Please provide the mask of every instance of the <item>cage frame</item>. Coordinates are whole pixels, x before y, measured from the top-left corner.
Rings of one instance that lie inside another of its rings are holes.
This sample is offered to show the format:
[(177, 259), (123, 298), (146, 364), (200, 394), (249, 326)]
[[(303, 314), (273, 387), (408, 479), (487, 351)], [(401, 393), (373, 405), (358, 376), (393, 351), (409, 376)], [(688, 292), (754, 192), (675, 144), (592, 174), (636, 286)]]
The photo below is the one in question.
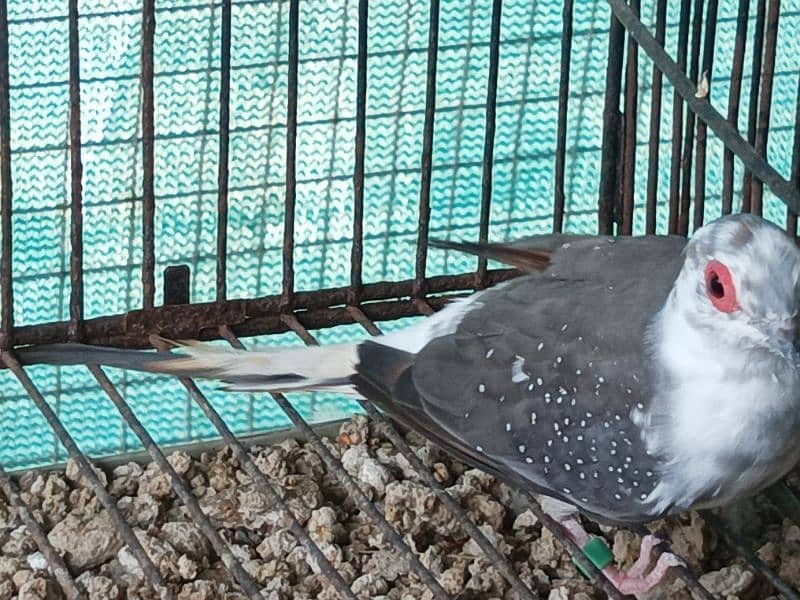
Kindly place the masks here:
[[(78, 467), (138, 561), (149, 584), (170, 598), (165, 582), (90, 463), (16, 357), (15, 347), (68, 341), (133, 348), (151, 347), (152, 333), (174, 338), (223, 339), (242, 349), (241, 337), (291, 331), (309, 346), (317, 343), (309, 330), (356, 322), (370, 335), (380, 334), (376, 321), (431, 314), (452, 298), (517, 276), (514, 269), (491, 269), (482, 257), (473, 273), (426, 277), (438, 52), (439, 0), (430, 0), (425, 109), (420, 168), (419, 220), (413, 280), (364, 284), (362, 280), (364, 174), (368, 51), (368, 0), (358, 0), (357, 102), (350, 286), (299, 293), (294, 288), (294, 226), (300, 0), (289, 0), (288, 80), (282, 289), (279, 294), (252, 299), (228, 299), (226, 281), (232, 0), (221, 0), (221, 26), (216, 301), (190, 304), (177, 278), (165, 275), (165, 296), (171, 303), (155, 307), (154, 76), (155, 0), (142, 0), (141, 95), (143, 213), (142, 308), (124, 314), (84, 319), (82, 182), (78, 0), (68, 0), (69, 49), (70, 255), (69, 320), (14, 327), (12, 273), (12, 226), (13, 204), (7, 0), (0, 2), (0, 333), (0, 363), (15, 375)], [(667, 0), (658, 0), (655, 36), (638, 18), (639, 0), (606, 0), (611, 12), (603, 121), (603, 150), (598, 195), (598, 233), (630, 235), (633, 221), (633, 149), (636, 143), (637, 62), (641, 51), (653, 64), (650, 154), (647, 183), (646, 232), (654, 234), (659, 155), (657, 145), (664, 75), (674, 85), (673, 122), (668, 233), (684, 235), (703, 224), (706, 133), (709, 128), (725, 145), (722, 213), (732, 212), (734, 155), (745, 165), (743, 209), (761, 214), (764, 184), (787, 205), (787, 228), (796, 237), (800, 202), (800, 76), (790, 179), (785, 179), (765, 160), (780, 0), (757, 0), (754, 81), (748, 104), (749, 124), (746, 138), (737, 131), (750, 0), (740, 0), (728, 111), (723, 117), (698, 90), (698, 75), (712, 70), (715, 27), (702, 28), (703, 9), (708, 23), (715, 23), (717, 0), (681, 0), (677, 62), (664, 49)], [(248, 598), (262, 598), (261, 593), (118, 390), (98, 365), (86, 366), (140, 440)], [(317, 560), (322, 572), (343, 598), (356, 596), (286, 506), (278, 492), (248, 456), (246, 449), (190, 378), (180, 380), (266, 498), (280, 509), (285, 526)], [(282, 394), (271, 394), (301, 436), (313, 446), (329, 468), (346, 486), (359, 508), (370, 517), (437, 599), (448, 597), (444, 590), (326, 448), (318, 431), (309, 425)], [(422, 464), (392, 424), (366, 400), (359, 401), (365, 412), (385, 429), (392, 442), (463, 526), (521, 599), (534, 597), (503, 557)], [(488, 242), (490, 215), (502, 0), (492, 0), (479, 239)], [(553, 232), (563, 230), (567, 114), (574, 0), (564, 0), (553, 207)], [(68, 599), (86, 597), (20, 495), (13, 478), (0, 467), (0, 485), (9, 503), (16, 507)], [(528, 493), (530, 509), (590, 574), (591, 580), (613, 598), (621, 597)], [(705, 519), (788, 599), (799, 596), (751, 552), (745, 543), (712, 514), (704, 513)], [(799, 522), (800, 504), (784, 483), (769, 492), (784, 512)], [(678, 574), (700, 598), (712, 597), (684, 567)]]

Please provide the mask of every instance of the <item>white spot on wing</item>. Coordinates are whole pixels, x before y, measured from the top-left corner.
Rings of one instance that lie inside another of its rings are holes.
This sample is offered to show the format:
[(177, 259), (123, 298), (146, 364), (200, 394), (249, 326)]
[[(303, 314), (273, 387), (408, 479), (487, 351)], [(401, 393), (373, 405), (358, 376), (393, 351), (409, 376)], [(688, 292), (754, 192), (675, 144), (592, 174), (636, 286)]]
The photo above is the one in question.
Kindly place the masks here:
[(520, 383), (526, 381), (530, 379), (530, 375), (526, 373), (523, 369), (525, 362), (524, 357), (516, 355), (511, 367), (512, 377), (512, 383)]

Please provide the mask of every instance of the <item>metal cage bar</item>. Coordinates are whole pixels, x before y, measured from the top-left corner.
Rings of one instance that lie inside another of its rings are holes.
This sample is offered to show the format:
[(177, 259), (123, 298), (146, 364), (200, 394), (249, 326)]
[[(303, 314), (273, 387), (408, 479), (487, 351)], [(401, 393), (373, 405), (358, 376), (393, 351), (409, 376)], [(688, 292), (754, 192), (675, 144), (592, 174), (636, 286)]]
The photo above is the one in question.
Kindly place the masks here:
[(565, 0), (562, 13), (562, 29), (560, 67), (559, 98), (554, 178), (553, 232), (562, 232), (566, 202), (564, 188), (566, 159), (567, 131), (571, 57), (573, 30), (573, 16), (574, 0)]
[(81, 452), (76, 443), (15, 357), (10, 351), (3, 351), (0, 356), (5, 364), (13, 373), (25, 390), (72, 459), (75, 460), (81, 475), (85, 477), (89, 486), (102, 505), (106, 509), (124, 541), (128, 546), (142, 569), (146, 579), (154, 588), (167, 588), (160, 573), (147, 554), (144, 548), (118, 509), (115, 501), (106, 490), (85, 455)]
[[(681, 172), (677, 234), (687, 236), (689, 229), (689, 216), (691, 197), (692, 160), (694, 142), (695, 114), (691, 109), (685, 116), (685, 129), (683, 137), (683, 148), (681, 160)], [(694, 0), (694, 5), (692, 18), (691, 53), (689, 59), (689, 80), (696, 85), (699, 80), (699, 64), (701, 48), (701, 38), (703, 19), (703, 8), (706, 0)]]
[[(497, 90), (500, 54), (500, 31), (502, 12), (502, 0), (494, 0), (493, 4), (490, 31), (490, 51), (487, 90), (484, 145), (481, 191), (481, 204), (478, 241), (484, 244), (488, 242), (489, 226), (491, 210), (494, 148), (496, 121)], [(479, 256), (476, 274), (476, 287), (481, 288), (485, 286), (488, 260), (485, 256)]]
[(71, 246), (70, 257), (70, 337), (75, 340), (80, 339), (84, 310), (83, 259), (83, 218), (81, 140), (80, 79), (78, 12), (78, 0), (69, 0), (69, 90), (70, 108), (69, 123), (70, 145), (71, 208), (70, 213), (70, 242)]
[[(435, 598), (442, 599), (448, 598), (447, 594), (427, 567), (422, 564), (400, 535), (387, 521), (325, 445), (317, 433), (311, 428), (283, 394), (271, 393), (270, 395), (292, 422), (295, 428), (314, 449), (329, 469), (343, 485), (358, 508), (373, 521), (386, 539), (401, 555), (405, 556), (411, 569), (429, 587)], [(292, 314), (286, 320), (305, 342), (311, 344), (317, 342)], [(238, 337), (231, 336), (229, 341), (234, 348), (245, 349)]]
[(13, 260), (12, 247), (12, 182), (11, 159), (9, 57), (7, 0), (0, 0), (0, 234), (2, 238), (2, 247), (0, 247), (0, 289), (2, 304), (0, 312), (0, 351), (10, 348), (14, 341), (14, 319), (12, 265)]
[[(795, 114), (794, 141), (793, 153), (790, 179), (793, 183), (796, 189), (800, 191), (800, 74), (798, 74), (798, 79)], [(797, 230), (797, 221), (798, 213), (787, 208), (788, 215), (787, 220), (790, 233), (796, 238), (798, 233)]]
[[(739, 0), (738, 12), (734, 50), (731, 69), (731, 80), (729, 93), (727, 119), (731, 126), (738, 127), (738, 123), (744, 62), (749, 15), (750, 0)], [(734, 168), (733, 153), (725, 146), (723, 154), (722, 215), (731, 214), (733, 202)]]
[(141, 443), (161, 472), (168, 476), (171, 487), (211, 546), (248, 597), (247, 598), (264, 600), (259, 588), (233, 553), (228, 545), (213, 525), (188, 487), (169, 462), (164, 454), (103, 370), (98, 365), (89, 365), (89, 370)]
[(84, 600), (88, 597), (82, 586), (78, 586), (62, 558), (51, 544), (46, 534), (36, 519), (30, 508), (21, 497), (18, 487), (0, 465), (0, 488), (11, 506), (16, 508), (23, 523), (45, 558), (55, 578), (68, 600)]
[(155, 298), (155, 202), (154, 179), (155, 157), (154, 88), (155, 0), (143, 0), (142, 9), (141, 83), (142, 97), (141, 115), (143, 172), (142, 177), (142, 241), (143, 245), (142, 272), (142, 282), (143, 306), (145, 310), (154, 308)]
[[(358, 398), (359, 404), (371, 419), (382, 426), (390, 441), (405, 458), (415, 471), (432, 490), (447, 509), (453, 514), (490, 561), (516, 592), (519, 598), (536, 598), (535, 594), (523, 583), (502, 555), (492, 544), (469, 517), (466, 512), (438, 482), (388, 419), (367, 400)], [(374, 322), (370, 319), (357, 307), (350, 307), (357, 314), (356, 319), (370, 335), (381, 335), (381, 331)], [(309, 345), (317, 345), (316, 341), (298, 320), (295, 333)], [(560, 532), (553, 532), (557, 538), (564, 537)]]
[(622, 24), (612, 13), (609, 37), (603, 117), (602, 152), (599, 190), (598, 213), (598, 234), (612, 234), (615, 217), (615, 199), (619, 193), (620, 137), (621, 116), (619, 108), (624, 40), (624, 29)]
[(363, 281), (362, 277), (363, 257), (363, 238), (365, 162), (366, 126), (368, 29), (368, 0), (359, 0), (358, 27), (357, 85), (356, 96), (356, 126), (354, 150), (355, 158), (353, 181), (354, 191), (353, 202), (353, 237), (351, 255), (351, 288), (349, 292), (348, 303), (352, 305), (358, 304), (361, 300)]
[[(683, 141), (684, 100), (676, 88), (673, 93), (672, 138), (669, 197), (668, 234), (677, 234), (678, 230), (680, 189), (681, 157), (681, 149)], [(689, 0), (684, 0), (681, 5), (678, 30), (677, 49), (677, 67), (681, 74), (685, 72), (687, 61), (690, 18), (690, 10), (691, 4)], [(654, 60), (654, 68), (658, 67)]]
[[(703, 225), (705, 209), (705, 185), (707, 128), (704, 121), (698, 119), (696, 127), (696, 155), (694, 180), (695, 190), (695, 199), (692, 229), (694, 232)], [(711, 82), (713, 74), (713, 61), (718, 5), (718, 0), (709, 0), (707, 7), (705, 31), (700, 73), (703, 82), (707, 84), (708, 88), (705, 92), (705, 99), (710, 102), (711, 88)]]
[[(190, 378), (181, 378), (180, 381), (190, 395), (219, 433), (222, 438), (235, 455), (241, 466), (253, 481), (260, 493), (279, 509), (284, 525), (289, 531), (316, 561), (321, 571), (342, 597), (355, 600), (355, 596), (348, 585), (313, 540), (288, 507), (279, 493), (270, 483), (266, 476), (256, 465), (244, 447), (195, 383)], [(222, 337), (229, 340), (235, 339), (229, 328), (223, 327), (220, 332)], [(160, 345), (159, 350), (165, 350), (166, 346)]]
[[(654, 63), (652, 69), (650, 131), (646, 201), (646, 219), (645, 232), (650, 235), (655, 234), (656, 228), (660, 149), (659, 148), (660, 136), (662, 96), (662, 87), (663, 74)], [(656, 17), (656, 29), (655, 38), (658, 43), (663, 46), (665, 41), (667, 0), (657, 0)]]
[(789, 181), (782, 176), (758, 154), (754, 147), (742, 138), (738, 131), (710, 104), (703, 98), (696, 97), (696, 85), (683, 74), (679, 66), (656, 41), (645, 26), (622, 0), (607, 0), (614, 13), (637, 40), (640, 46), (664, 73), (687, 104), (692, 113), (706, 122), (709, 129), (738, 156), (751, 172), (770, 188), (772, 192), (793, 210), (797, 211), (800, 206), (800, 194)]
[(289, 7), (289, 26), (287, 92), (286, 160), (284, 218), (284, 231), (282, 261), (283, 271), (281, 305), (281, 311), (290, 310), (294, 305), (294, 242), (296, 191), (297, 96), (298, 92), (299, 30), (299, 0), (290, 0)]
[[(780, 0), (770, 0), (769, 4), (764, 41), (764, 52), (760, 91), (754, 147), (761, 157), (766, 158), (769, 123), (777, 44), (777, 36), (780, 12)], [(760, 215), (763, 211), (763, 183), (756, 177), (751, 182), (751, 202), (753, 211)]]
[[(757, 120), (757, 108), (759, 92), (760, 75), (762, 67), (765, 22), (766, 0), (757, 0), (757, 5), (756, 19), (753, 40), (752, 68), (751, 73), (748, 116), (747, 142), (751, 145), (755, 144)], [(745, 167), (743, 178), (742, 201), (742, 211), (760, 214), (760, 210), (753, 210), (752, 203), (752, 173)]]
[(232, 13), (231, 0), (223, 0), (221, 10), (220, 57), (219, 125), (218, 180), (216, 256), (216, 298), (219, 303), (227, 298), (227, 237), (229, 193), (229, 140), (230, 118), (230, 82), (231, 60), (231, 31)]
[[(796, 189), (800, 190), (800, 74), (798, 74), (798, 81), (796, 98), (795, 119), (795, 123), (793, 135), (793, 148), (792, 161), (790, 175), (790, 180), (794, 185)], [(787, 207), (787, 230), (796, 240), (798, 236), (797, 225), (798, 214)]]
[(431, 0), (430, 4), (427, 61), (425, 112), (422, 146), (418, 229), (413, 295), (416, 299), (422, 297), (427, 289), (428, 283), (426, 273), (429, 225), (430, 221), (430, 206), (434, 126), (436, 102), (436, 78), (438, 55), (438, 48), (440, 0)]
[[(622, 203), (618, 234), (623, 235), (631, 235), (633, 231), (636, 148), (636, 124), (638, 97), (638, 50), (635, 40), (628, 33), (627, 46), (627, 55), (624, 96), (623, 132), (621, 189)], [(640, 10), (640, 0), (631, 0), (631, 10), (638, 15)]]
[[(240, 336), (292, 330), (307, 344), (317, 343), (308, 329), (356, 322), (372, 335), (381, 334), (374, 320), (433, 313), (454, 296), (431, 297), (430, 294), (461, 292), (503, 281), (517, 274), (514, 270), (488, 270), (486, 259), (479, 260), (476, 273), (428, 278), (426, 272), (430, 215), (440, 0), (430, 1), (425, 112), (422, 146), (418, 236), (414, 279), (408, 281), (362, 284), (367, 77), (368, 0), (358, 0), (358, 20), (353, 244), (349, 287), (295, 293), (293, 252), (296, 191), (296, 154), (300, 0), (289, 1), (286, 185), (282, 289), (279, 295), (247, 300), (227, 300), (226, 277), (231, 48), (231, 0), (221, 0), (221, 30), (216, 302), (155, 308), (154, 186), (154, 79), (155, 0), (143, 0), (141, 58), (143, 178), (143, 311), (86, 320), (83, 313), (82, 216), (78, 0), (69, 0), (70, 65), (71, 285), (69, 321), (14, 328), (12, 267), (12, 200), (7, 5), (0, 0), (0, 300), (0, 360), (19, 380), (113, 519), (153, 587), (164, 587), (164, 581), (83, 454), (10, 349), (15, 344), (76, 340), (136, 347), (147, 346), (154, 330), (170, 337), (223, 338), (241, 349)], [(684, 0), (679, 24), (677, 64), (665, 53), (666, 0), (658, 0), (655, 38), (638, 18), (639, 1), (607, 0), (612, 9), (603, 132), (603, 150), (598, 215), (600, 233), (611, 233), (616, 222), (622, 235), (633, 229), (635, 136), (639, 49), (653, 61), (650, 159), (647, 184), (646, 231), (653, 233), (656, 222), (659, 118), (664, 74), (675, 88), (668, 230), (688, 233), (692, 150), (697, 119), (694, 226), (703, 223), (706, 127), (726, 143), (723, 213), (732, 209), (734, 153), (745, 164), (747, 207), (760, 212), (762, 181), (788, 205), (790, 231), (796, 231), (796, 212), (800, 206), (800, 79), (791, 176), (786, 180), (765, 161), (769, 107), (776, 49), (779, 2), (759, 0), (750, 104), (751, 135), (745, 140), (736, 132), (748, 19), (738, 18), (729, 111), (725, 119), (704, 99), (695, 96), (698, 73), (711, 71), (718, 0), (708, 0), (701, 72), (698, 67), (704, 0)], [(219, 556), (250, 598), (262, 597), (259, 590), (112, 382), (98, 366), (88, 368), (138, 437)], [(317, 561), (323, 574), (343, 597), (354, 598), (352, 591), (298, 521), (199, 388), (188, 378), (180, 381), (228, 445), (261, 494), (277, 507), (287, 528)], [(372, 521), (438, 599), (447, 597), (441, 586), (361, 490), (285, 396), (273, 394), (274, 400), (349, 492), (355, 503)], [(462, 525), (520, 598), (534, 595), (456, 501), (439, 485), (391, 423), (368, 401), (360, 401), (365, 412), (385, 429), (390, 440)], [(493, 0), (487, 87), (479, 240), (488, 241), (492, 193), (493, 153), (499, 66), (502, 1)], [(566, 0), (564, 7), (553, 229), (562, 230), (565, 208), (564, 183), (573, 1)], [(0, 467), (0, 487), (22, 515), (66, 594), (83, 598), (66, 567), (16, 493), (13, 482)], [(620, 595), (541, 508), (533, 495), (523, 490), (534, 513), (611, 598)], [(790, 599), (798, 596), (753, 556), (740, 539), (712, 524), (728, 542)], [(624, 122), (619, 110), (625, 35), (628, 39)], [(711, 597), (686, 568), (678, 572), (691, 591), (703, 598)], [(740, 10), (749, 11), (749, 0), (740, 0)], [(693, 31), (689, 58), (689, 25)]]

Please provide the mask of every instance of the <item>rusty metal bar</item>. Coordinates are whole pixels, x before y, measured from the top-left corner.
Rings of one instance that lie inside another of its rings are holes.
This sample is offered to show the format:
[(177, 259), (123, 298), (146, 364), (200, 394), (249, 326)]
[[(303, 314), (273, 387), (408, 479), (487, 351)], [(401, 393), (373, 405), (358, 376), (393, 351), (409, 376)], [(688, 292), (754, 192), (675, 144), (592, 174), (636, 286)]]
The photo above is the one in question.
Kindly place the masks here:
[[(502, 12), (502, 0), (493, 0), (493, 5), (490, 30), (490, 52), (487, 91), (484, 146), (481, 193), (481, 206), (479, 228), (479, 243), (488, 243), (489, 224), (491, 213), (494, 147), (496, 123), (497, 93), (500, 52), (500, 31)], [(485, 287), (488, 259), (482, 256), (478, 258), (476, 276), (476, 288)]]
[[(766, 0), (757, 0), (756, 21), (753, 42), (753, 49), (751, 79), (749, 99), (747, 142), (751, 145), (755, 144), (757, 121), (757, 109), (759, 93), (760, 76), (762, 68), (766, 5)], [(745, 165), (742, 194), (742, 212), (752, 212), (751, 200), (752, 190), (752, 174)]]
[[(780, 0), (770, 0), (767, 19), (764, 44), (764, 57), (756, 132), (755, 143), (755, 150), (766, 159), (767, 153), (768, 134), (777, 45), (777, 36), (780, 13)], [(763, 210), (763, 183), (756, 178), (751, 181), (751, 204), (754, 212), (761, 214)]]
[(602, 151), (598, 207), (598, 234), (613, 234), (614, 207), (618, 191), (618, 171), (620, 160), (620, 144), (619, 133), (621, 125), (621, 118), (619, 107), (624, 39), (624, 27), (612, 13), (609, 35), (608, 58), (606, 74), (606, 85), (603, 116)]
[(566, 158), (567, 129), (571, 57), (573, 30), (573, 10), (574, 0), (565, 0), (562, 13), (562, 26), (559, 95), (555, 166), (555, 182), (553, 220), (553, 232), (562, 232), (563, 228), (564, 214), (566, 204), (564, 187)]
[[(226, 424), (220, 415), (193, 381), (187, 378), (179, 378), (181, 383), (219, 433), (233, 453), (244, 471), (249, 475), (259, 492), (272, 504), (278, 507), (282, 521), (281, 526), (287, 529), (316, 561), (322, 573), (342, 597), (355, 600), (355, 596), (348, 585), (315, 543), (287, 506), (279, 492), (271, 484), (265, 475), (255, 464), (245, 448)], [(219, 332), (224, 339), (232, 339), (233, 335), (228, 328), (224, 328)], [(167, 346), (161, 345), (158, 349), (163, 351)]]
[[(798, 80), (796, 103), (795, 118), (793, 155), (790, 176), (790, 181), (794, 183), (795, 189), (800, 190), (800, 74)], [(787, 209), (787, 228), (792, 236), (796, 239), (798, 235), (797, 228), (797, 223), (798, 217), (797, 213)]]
[[(660, 142), (660, 128), (662, 97), (662, 73), (654, 63), (653, 65), (651, 92), (650, 125), (649, 154), (646, 200), (646, 218), (645, 233), (650, 234), (655, 234), (656, 230), (657, 215)], [(658, 43), (663, 46), (665, 42), (666, 18), (667, 0), (658, 0), (656, 11), (656, 31), (655, 38)]]
[(84, 589), (75, 582), (68, 568), (61, 557), (53, 546), (28, 505), (23, 500), (15, 483), (0, 465), (0, 488), (5, 496), (9, 505), (16, 508), (23, 523), (45, 558), (55, 578), (68, 600), (85, 600), (87, 596)]
[[(399, 553), (407, 558), (409, 565), (416, 575), (425, 583), (436, 598), (443, 600), (448, 598), (447, 594), (433, 575), (420, 561), (398, 533), (388, 522), (361, 490), (357, 484), (325, 445), (319, 436), (305, 421), (282, 393), (271, 393), (270, 395), (304, 438), (324, 461), (329, 471), (333, 473), (343, 485), (358, 508), (373, 521), (381, 532), (385, 540), (392, 544)], [(294, 331), (307, 343), (317, 344), (312, 335), (295, 319), (291, 322), (298, 328)], [(240, 341), (233, 335), (227, 338), (234, 348), (245, 349)]]
[(71, 205), (70, 248), (70, 337), (74, 340), (80, 339), (82, 322), (84, 314), (83, 255), (82, 173), (81, 144), (80, 87), (79, 31), (78, 23), (78, 0), (69, 0), (68, 9), (69, 31), (69, 86), (70, 108), (69, 124), (70, 146)]
[(282, 260), (283, 273), (281, 307), (282, 311), (290, 310), (294, 304), (294, 241), (296, 190), (296, 155), (298, 76), (299, 44), (299, 0), (290, 0), (289, 11), (288, 75), (286, 149), (286, 192), (284, 206), (284, 230)]
[(369, 334), (374, 336), (381, 335), (381, 332), (371, 319), (367, 317), (361, 309), (355, 306), (349, 306), (348, 310), (354, 321), (354, 322), (360, 324)]
[(10, 348), (14, 342), (14, 322), (12, 264), (13, 255), (12, 250), (12, 196), (11, 147), (10, 124), (10, 93), (7, 0), (0, 0), (0, 235), (2, 235), (2, 246), (0, 250), (0, 291), (2, 303), (2, 309), (0, 313), (0, 350)]
[[(693, 230), (695, 231), (703, 225), (705, 205), (705, 189), (707, 126), (702, 120), (698, 120), (696, 138), (695, 191), (695, 198), (693, 222)], [(703, 55), (700, 72), (703, 79), (707, 81), (709, 87), (705, 99), (710, 102), (711, 84), (713, 69), (713, 61), (718, 9), (718, 0), (709, 0), (707, 7), (705, 37), (703, 44)]]
[(763, 182), (770, 187), (773, 193), (796, 212), (800, 207), (800, 193), (789, 181), (784, 178), (756, 152), (711, 104), (700, 98), (695, 97), (696, 87), (681, 71), (679, 67), (655, 40), (649, 31), (633, 13), (623, 0), (607, 0), (614, 13), (634, 36), (641, 47), (660, 68), (687, 103), (690, 109), (701, 119), (705, 121), (708, 126), (723, 143), (732, 149), (735, 155)]
[(1, 351), (0, 356), (1, 360), (13, 373), (43, 416), (71, 458), (75, 460), (80, 472), (102, 505), (108, 512), (123, 540), (128, 546), (140, 565), (150, 585), (166, 589), (166, 585), (158, 570), (154, 565), (128, 523), (124, 519), (118, 509), (115, 501), (105, 488), (92, 467), (71, 436), (16, 358), (10, 351)]
[(422, 297), (427, 291), (428, 282), (426, 276), (429, 225), (430, 219), (430, 203), (432, 171), (433, 140), (434, 130), (436, 95), (436, 74), (437, 70), (440, 0), (431, 0), (430, 7), (427, 58), (427, 70), (425, 112), (422, 147), (418, 234), (416, 252), (414, 285), (412, 294), (417, 298)]
[(351, 254), (351, 287), (348, 299), (349, 304), (356, 305), (360, 302), (363, 282), (362, 278), (363, 258), (363, 216), (365, 168), (366, 111), (367, 97), (367, 84), (368, 66), (367, 62), (368, 44), (368, 0), (359, 0), (358, 11), (358, 38), (356, 112), (355, 157), (353, 180), (354, 187), (353, 208), (353, 238)]
[[(741, 90), (749, 15), (750, 0), (740, 0), (739, 3), (734, 51), (732, 62), (728, 106), (727, 120), (731, 126), (738, 129), (738, 124)], [(726, 147), (724, 148), (723, 161), (722, 214), (726, 215), (732, 213), (734, 172), (733, 153)]]
[[(691, 205), (692, 152), (694, 141), (695, 113), (690, 110), (686, 115), (685, 131), (683, 141), (684, 146), (681, 161), (681, 179), (678, 222), (677, 234), (686, 236), (688, 232), (690, 203)], [(692, 23), (691, 52), (689, 67), (689, 78), (696, 86), (699, 80), (699, 61), (701, 41), (701, 35), (703, 20), (703, 6), (706, 0), (695, 0), (694, 5)]]
[(155, 25), (155, 0), (143, 0), (142, 19), (141, 69), (142, 111), (141, 117), (142, 133), (143, 173), (142, 186), (143, 224), (142, 234), (143, 252), (142, 274), (143, 294), (143, 309), (150, 309), (154, 307), (155, 289), (155, 248), (154, 231), (155, 209), (154, 176), (154, 51)]
[(230, 81), (231, 59), (231, 0), (223, 0), (221, 10), (221, 40), (220, 51), (219, 134), (217, 224), (216, 249), (216, 299), (221, 302), (227, 298), (227, 236), (229, 197), (229, 139), (230, 117)]
[[(289, 331), (280, 317), (280, 294), (249, 300), (230, 300), (220, 303), (215, 302), (159, 307), (151, 311), (134, 311), (121, 315), (89, 319), (85, 321), (84, 343), (133, 348), (150, 347), (149, 337), (154, 331), (172, 339), (218, 339), (219, 325), (230, 325), (239, 337)], [(388, 320), (416, 314), (411, 300), (405, 300), (413, 291), (414, 279), (397, 282), (379, 282), (363, 286), (362, 307), (374, 320)], [(302, 311), (304, 322), (314, 328), (354, 322), (345, 309), (349, 287), (309, 291), (295, 294), (295, 308)], [(67, 321), (19, 327), (16, 332), (16, 340), (19, 345), (69, 342)], [(474, 289), (474, 273), (433, 277), (428, 280), (428, 292), (434, 294)], [(489, 270), (489, 284), (497, 284), (520, 274), (513, 269)]]
[[(683, 99), (676, 87), (673, 96), (672, 140), (670, 175), (668, 234), (677, 234), (678, 228), (680, 192), (681, 154), (683, 136), (684, 106)], [(690, 22), (690, 0), (684, 0), (681, 4), (678, 32), (677, 53), (677, 66), (681, 74), (685, 73), (687, 60), (688, 46), (688, 38)], [(659, 66), (654, 62), (654, 69)]]
[[(636, 124), (638, 108), (638, 50), (635, 40), (628, 34), (624, 108), (624, 129), (622, 167), (622, 205), (621, 220), (618, 233), (622, 235), (631, 235), (633, 230), (634, 197), (635, 193), (636, 134)], [(640, 0), (631, 0), (630, 7), (638, 17), (640, 9)]]
[(120, 414), (131, 428), (162, 473), (168, 476), (172, 489), (184, 505), (194, 522), (209, 541), (214, 550), (247, 596), (254, 599), (264, 599), (258, 587), (247, 573), (202, 509), (196, 499), (160, 449), (105, 373), (99, 365), (88, 365), (88, 368), (106, 394), (111, 400)]

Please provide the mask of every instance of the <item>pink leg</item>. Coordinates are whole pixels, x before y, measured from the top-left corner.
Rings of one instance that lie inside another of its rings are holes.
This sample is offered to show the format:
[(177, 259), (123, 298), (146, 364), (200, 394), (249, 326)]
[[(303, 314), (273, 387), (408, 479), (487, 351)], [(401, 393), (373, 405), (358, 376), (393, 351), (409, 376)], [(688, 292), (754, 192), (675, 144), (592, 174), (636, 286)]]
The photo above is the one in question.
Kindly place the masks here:
[[(655, 536), (647, 535), (642, 540), (640, 554), (635, 563), (628, 571), (624, 572), (615, 567), (610, 565), (603, 569), (603, 573), (620, 592), (626, 595), (643, 593), (650, 590), (662, 581), (670, 567), (685, 564), (680, 558), (671, 553), (662, 553), (653, 569), (648, 573), (653, 561), (652, 552), (653, 548), (658, 545), (659, 541)], [(559, 523), (564, 529), (567, 534), (580, 548), (589, 540), (589, 535), (575, 516), (570, 516), (559, 519)]]
[(660, 555), (656, 565), (650, 573), (645, 576), (639, 575), (630, 576), (630, 571), (626, 572), (622, 572), (615, 567), (611, 566), (606, 567), (603, 572), (615, 587), (622, 593), (627, 595), (644, 593), (650, 590), (660, 583), (666, 575), (670, 567), (684, 565), (684, 562), (674, 554), (665, 552)]
[(652, 535), (647, 535), (642, 538), (639, 555), (636, 561), (625, 573), (630, 577), (640, 577), (646, 573), (651, 567), (653, 560), (653, 555), (652, 550), (661, 542), (658, 538)]

